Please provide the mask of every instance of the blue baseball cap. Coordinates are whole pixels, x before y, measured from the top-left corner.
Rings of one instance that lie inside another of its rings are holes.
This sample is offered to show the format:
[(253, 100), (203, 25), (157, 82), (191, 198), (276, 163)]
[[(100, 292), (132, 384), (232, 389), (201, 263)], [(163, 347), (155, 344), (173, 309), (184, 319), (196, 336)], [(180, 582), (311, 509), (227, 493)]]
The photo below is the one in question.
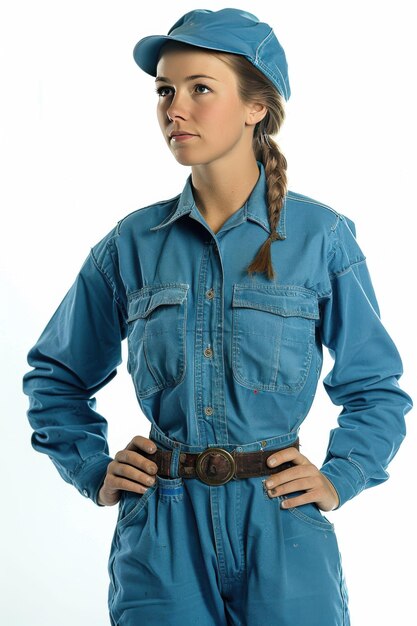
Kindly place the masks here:
[(198, 47), (243, 55), (271, 81), (286, 101), (291, 95), (288, 74), (288, 66), (285, 53), (272, 28), (266, 23), (261, 21), (254, 15), (241, 9), (227, 8), (216, 11), (201, 9), (192, 10), (183, 15), (170, 29), (167, 35), (157, 35), (147, 36), (138, 41), (133, 50), (134, 59), (140, 68), (150, 75), (155, 76), (160, 50), (163, 44), (170, 40), (187, 43)]

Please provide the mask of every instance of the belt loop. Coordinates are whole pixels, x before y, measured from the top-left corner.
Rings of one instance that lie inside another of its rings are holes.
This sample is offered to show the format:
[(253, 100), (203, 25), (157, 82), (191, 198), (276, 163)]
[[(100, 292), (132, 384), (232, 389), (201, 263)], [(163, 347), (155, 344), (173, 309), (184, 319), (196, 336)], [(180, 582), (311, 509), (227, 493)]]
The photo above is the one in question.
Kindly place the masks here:
[(178, 470), (179, 463), (180, 447), (180, 443), (176, 442), (174, 444), (174, 448), (172, 451), (171, 458), (171, 462), (169, 471), (170, 473), (170, 477), (174, 478), (179, 477)]

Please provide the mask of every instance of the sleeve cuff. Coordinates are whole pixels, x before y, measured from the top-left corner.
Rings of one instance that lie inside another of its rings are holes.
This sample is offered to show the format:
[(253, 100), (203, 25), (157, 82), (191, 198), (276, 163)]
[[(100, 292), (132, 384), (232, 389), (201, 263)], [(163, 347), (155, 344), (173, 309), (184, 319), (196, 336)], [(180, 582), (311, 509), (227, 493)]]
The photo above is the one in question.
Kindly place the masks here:
[(357, 464), (347, 459), (334, 457), (324, 464), (320, 470), (328, 479), (333, 485), (339, 497), (339, 504), (334, 510), (339, 509), (343, 504), (357, 495), (366, 487), (366, 478)]
[(104, 506), (97, 502), (98, 493), (103, 483), (109, 463), (114, 459), (105, 453), (100, 453), (87, 458), (76, 470), (72, 478), (73, 483), (80, 493), (86, 497), (91, 499), (97, 506)]

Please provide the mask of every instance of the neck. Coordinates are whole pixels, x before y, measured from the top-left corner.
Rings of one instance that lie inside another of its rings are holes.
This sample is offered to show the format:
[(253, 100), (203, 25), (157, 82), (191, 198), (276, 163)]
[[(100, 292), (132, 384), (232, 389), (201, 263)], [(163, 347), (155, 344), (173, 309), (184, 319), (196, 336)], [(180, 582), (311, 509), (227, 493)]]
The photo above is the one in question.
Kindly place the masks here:
[(214, 229), (218, 229), (231, 215), (242, 207), (251, 193), (259, 178), (259, 169), (253, 151), (247, 159), (229, 159), (229, 163), (223, 159), (212, 162), (208, 164), (192, 166), (192, 177), (193, 193), (196, 205), (206, 221)]

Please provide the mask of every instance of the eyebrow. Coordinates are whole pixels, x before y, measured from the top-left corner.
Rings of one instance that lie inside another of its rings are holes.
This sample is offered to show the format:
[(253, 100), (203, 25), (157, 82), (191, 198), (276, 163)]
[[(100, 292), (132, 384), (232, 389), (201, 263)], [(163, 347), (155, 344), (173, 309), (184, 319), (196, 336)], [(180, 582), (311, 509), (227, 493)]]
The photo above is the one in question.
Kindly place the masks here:
[[(214, 78), (210, 76), (202, 74), (198, 74), (196, 75), (192, 75), (185, 77), (185, 80), (188, 81), (194, 80), (200, 78), (207, 78), (218, 81)], [(172, 82), (169, 78), (161, 76), (157, 76), (155, 80), (155, 84), (157, 82), (168, 82), (166, 83)]]

